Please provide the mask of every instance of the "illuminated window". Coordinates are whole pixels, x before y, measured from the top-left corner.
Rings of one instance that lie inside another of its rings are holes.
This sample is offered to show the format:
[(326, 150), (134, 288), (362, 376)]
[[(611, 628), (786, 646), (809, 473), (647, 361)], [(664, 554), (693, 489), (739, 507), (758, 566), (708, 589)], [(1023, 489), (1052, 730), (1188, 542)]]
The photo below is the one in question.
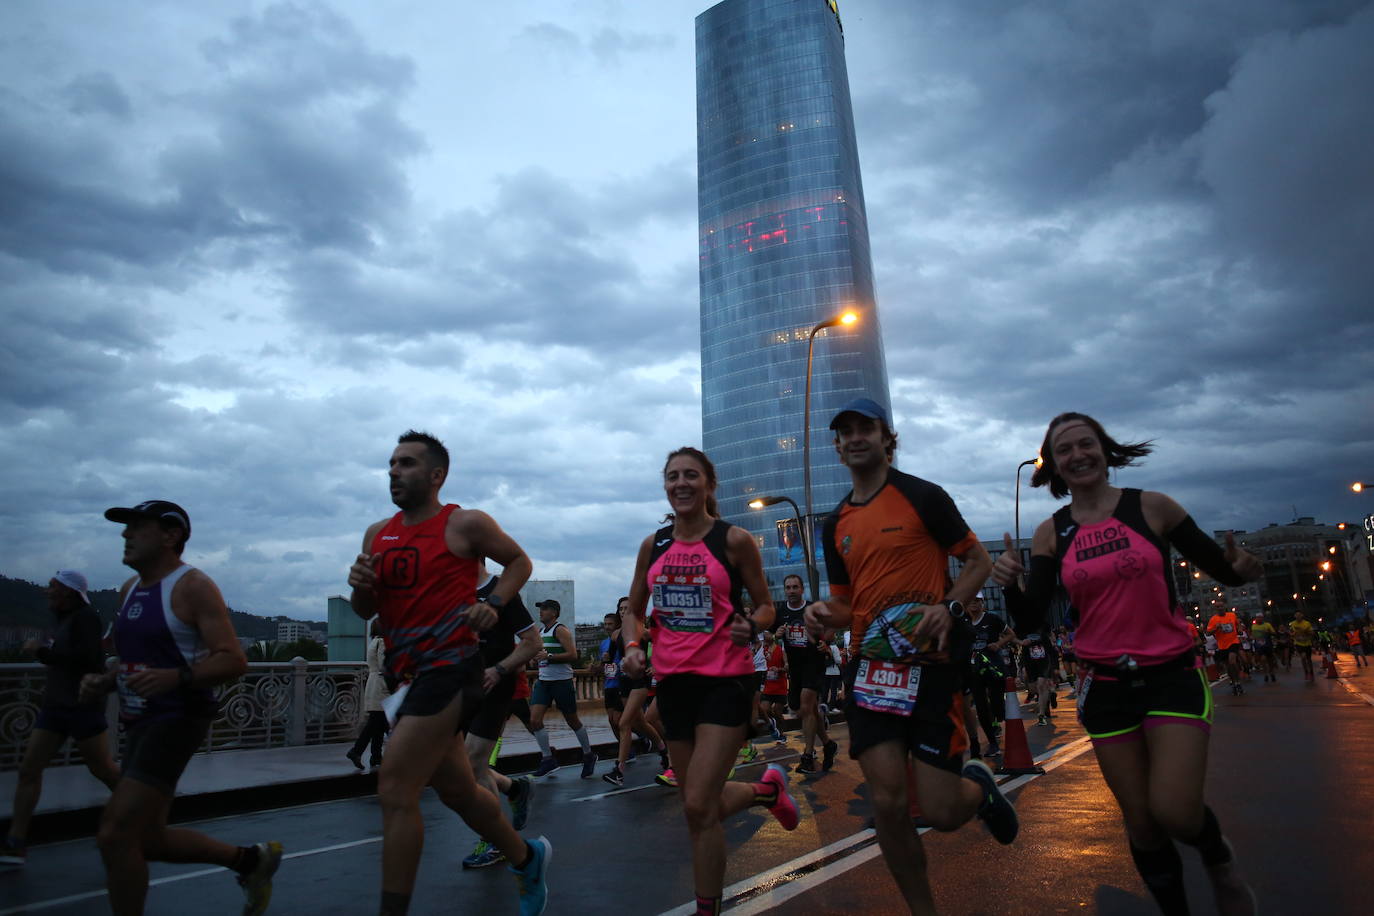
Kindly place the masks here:
[(797, 439), (794, 435), (789, 437), (779, 437), (777, 441), (779, 449), (786, 450), (796, 449), (797, 443)]

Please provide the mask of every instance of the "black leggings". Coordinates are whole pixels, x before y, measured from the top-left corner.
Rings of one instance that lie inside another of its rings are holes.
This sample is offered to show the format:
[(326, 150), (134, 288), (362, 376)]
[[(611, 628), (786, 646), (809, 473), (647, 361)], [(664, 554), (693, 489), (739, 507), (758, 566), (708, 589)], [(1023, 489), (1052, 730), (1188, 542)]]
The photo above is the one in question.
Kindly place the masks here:
[(979, 723), (990, 741), (995, 740), (997, 725), (1003, 718), (1005, 713), (1005, 703), (1003, 693), (1005, 680), (980, 674), (969, 674), (973, 700)]
[(381, 711), (370, 711), (357, 739), (351, 751), (350, 756), (360, 757), (364, 748), (371, 742), (371, 761), (380, 761), (382, 757), (382, 748), (383, 740), (389, 729), (385, 713)]

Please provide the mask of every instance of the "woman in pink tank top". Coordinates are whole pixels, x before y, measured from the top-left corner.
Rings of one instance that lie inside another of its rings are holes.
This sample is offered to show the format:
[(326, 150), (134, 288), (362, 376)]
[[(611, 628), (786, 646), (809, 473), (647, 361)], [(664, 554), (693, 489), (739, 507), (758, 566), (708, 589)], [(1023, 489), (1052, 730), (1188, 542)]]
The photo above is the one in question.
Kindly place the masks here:
[[(686, 446), (671, 453), (663, 470), (664, 489), (672, 510), (670, 523), (641, 542), (622, 627), (626, 647), (621, 667), (629, 678), (640, 677), (647, 661), (640, 645), (647, 604), (653, 641), (657, 702), (691, 840), (697, 913), (720, 913), (726, 851), (721, 820), (756, 804), (766, 806), (787, 830), (796, 828), (799, 810), (786, 791), (786, 776), (780, 767), (770, 766), (756, 783), (726, 781), (746, 738), (755, 681), (750, 642), (756, 633), (773, 625), (774, 611), (757, 545), (748, 531), (717, 518), (715, 469), (705, 453)], [(744, 592), (752, 599), (752, 613), (745, 611)]]
[[(1213, 705), (1211, 691), (1194, 652), (1194, 634), (1176, 597), (1170, 567), (1170, 545), (1222, 584), (1238, 586), (1263, 574), (1261, 561), (1238, 547), (1229, 533), (1225, 551), (1203, 532), (1179, 504), (1163, 493), (1117, 488), (1109, 482), (1110, 469), (1129, 466), (1152, 450), (1149, 442), (1119, 443), (1095, 420), (1081, 413), (1064, 413), (1050, 422), (1040, 452), (1044, 462), (1032, 476), (1032, 486), (1048, 486), (1057, 499), (1071, 494), (1071, 502), (1037, 527), (1032, 543), (1030, 573), (1023, 592), (1018, 582), (1026, 570), (1008, 534), (1005, 553), (995, 561), (993, 577), (1003, 588), (1018, 632), (1036, 630), (1043, 622), (1057, 580), (1062, 582), (1080, 616), (1074, 647), (1085, 675), (1078, 699), (1079, 717), (1093, 741), (1099, 768), (1122, 809), (1131, 855), (1145, 884), (1164, 913), (1188, 913), (1178, 841), (1198, 849), (1223, 913), (1251, 913), (1256, 905), (1253, 890), (1239, 877), (1231, 847), (1203, 795)], [(1163, 767), (1173, 776), (1167, 780), (1152, 774)]]

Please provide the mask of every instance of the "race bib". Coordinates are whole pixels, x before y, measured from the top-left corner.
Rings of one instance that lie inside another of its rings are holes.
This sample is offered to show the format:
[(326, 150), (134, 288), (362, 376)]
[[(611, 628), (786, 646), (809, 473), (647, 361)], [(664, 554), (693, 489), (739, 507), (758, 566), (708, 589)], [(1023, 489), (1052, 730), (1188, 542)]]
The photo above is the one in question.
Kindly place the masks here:
[(857, 705), (868, 710), (907, 716), (912, 715), (918, 694), (921, 667), (871, 659), (861, 659), (853, 688), (854, 699)]
[(711, 588), (709, 584), (682, 584), (660, 583), (653, 586), (653, 600), (655, 612), (660, 623), (668, 629), (680, 632), (711, 632), (714, 625)]
[(127, 663), (122, 665), (117, 674), (116, 683), (123, 715), (129, 718), (137, 717), (145, 711), (147, 706), (147, 699), (128, 686), (127, 681), (128, 677), (147, 668), (145, 664), (135, 663)]
[(808, 646), (808, 642), (806, 630), (804, 626), (800, 624), (788, 624), (785, 629), (786, 631), (785, 636), (788, 645), (797, 648), (804, 648)]
[(605, 679), (610, 680), (616, 678), (619, 672), (619, 663), (611, 662), (609, 663), (605, 663), (603, 667)]
[(1044, 647), (1040, 645), (1031, 645), (1029, 648), (1029, 655), (1031, 659), (1038, 660), (1042, 660), (1046, 658), (1046, 651)]
[(1234, 626), (1229, 623), (1224, 623), (1219, 626), (1220, 631), (1228, 634), (1234, 632)]
[(988, 644), (987, 640), (983, 639), (976, 639), (973, 643), (973, 651), (980, 651), (986, 648)]

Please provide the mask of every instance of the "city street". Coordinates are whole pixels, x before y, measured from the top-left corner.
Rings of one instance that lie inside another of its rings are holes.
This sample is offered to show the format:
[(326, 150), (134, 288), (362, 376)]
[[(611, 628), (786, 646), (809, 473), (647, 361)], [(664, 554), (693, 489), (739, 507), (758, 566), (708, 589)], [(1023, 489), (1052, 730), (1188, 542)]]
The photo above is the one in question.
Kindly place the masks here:
[[(1217, 708), (1208, 794), (1266, 913), (1369, 912), (1367, 876), (1374, 864), (1367, 835), (1374, 798), (1374, 675), (1341, 657), (1342, 679), (1303, 684), (1298, 673), (1282, 673), (1277, 684), (1249, 682), (1245, 696), (1233, 697), (1225, 683), (1214, 687)], [(1153, 913), (1131, 863), (1115, 806), (1098, 773), (1093, 755), (1062, 695), (1054, 726), (1027, 728), (1033, 752), (1047, 773), (1007, 781), (1022, 820), (1021, 836), (1011, 848), (997, 845), (976, 822), (950, 835), (925, 834), (937, 902), (944, 914)], [(652, 756), (630, 766), (625, 789), (615, 790), (600, 779), (582, 781), (573, 766), (540, 781), (527, 835), (545, 834), (553, 843), (549, 913), (689, 913), (692, 891), (685, 833), (675, 791), (655, 785)], [(842, 753), (834, 772), (804, 779), (793, 772), (789, 782), (804, 815), (798, 830), (787, 834), (761, 809), (729, 820), (726, 909), (741, 914), (903, 913), (866, 821), (869, 815), (858, 767)], [(271, 913), (370, 913), (378, 899), (380, 823), (375, 797), (362, 797), (212, 819), (193, 826), (231, 843), (282, 840), (289, 856), (278, 874)], [(412, 913), (514, 912), (516, 884), (504, 867), (465, 873), (458, 864), (474, 843), (473, 833), (431, 796), (425, 798), (426, 846)], [(26, 870), (0, 873), (0, 913), (81, 914), (107, 912), (100, 859), (91, 838), (34, 847)], [(242, 900), (230, 872), (201, 867), (154, 865), (149, 914), (237, 913)], [(1214, 912), (1206, 880), (1191, 849), (1183, 852), (1194, 913)], [(799, 742), (794, 732), (787, 747), (767, 746), (767, 759), (795, 765)], [(759, 764), (740, 769), (745, 778), (761, 772)]]

